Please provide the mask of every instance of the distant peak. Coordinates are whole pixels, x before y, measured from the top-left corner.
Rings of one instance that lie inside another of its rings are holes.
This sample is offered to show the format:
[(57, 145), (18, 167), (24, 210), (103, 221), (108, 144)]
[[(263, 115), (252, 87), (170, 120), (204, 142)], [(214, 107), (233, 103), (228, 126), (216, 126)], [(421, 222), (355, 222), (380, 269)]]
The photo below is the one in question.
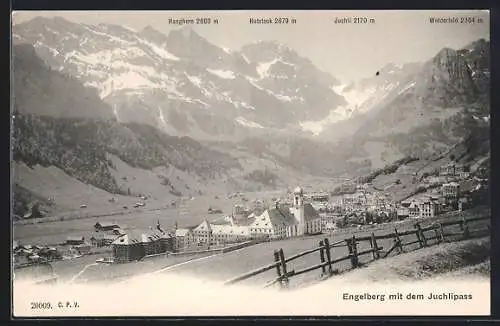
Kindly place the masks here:
[(166, 35), (162, 33), (156, 29), (148, 25), (149, 26), (144, 27), (139, 33), (141, 36), (155, 43), (156, 43), (160, 44), (165, 42), (166, 40)]
[(148, 25), (142, 29), (142, 32), (159, 32), (159, 31), (149, 25)]
[(145, 27), (140, 31), (141, 34), (146, 35), (151, 35), (158, 36), (156, 35), (166, 36), (158, 30), (149, 25)]
[(203, 38), (197, 34), (193, 27), (186, 25), (179, 28), (171, 30), (170, 35), (175, 35), (178, 37), (185, 38), (183, 39), (188, 39), (199, 38), (197, 39)]
[(196, 34), (191, 26), (184, 26), (178, 29), (178, 31), (185, 37), (189, 37), (193, 35), (194, 34)]

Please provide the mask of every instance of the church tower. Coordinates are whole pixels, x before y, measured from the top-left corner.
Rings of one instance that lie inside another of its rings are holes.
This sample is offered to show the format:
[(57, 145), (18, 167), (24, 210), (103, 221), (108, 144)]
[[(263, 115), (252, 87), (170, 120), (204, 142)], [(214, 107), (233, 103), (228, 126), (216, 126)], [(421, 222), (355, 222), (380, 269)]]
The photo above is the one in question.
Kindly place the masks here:
[(293, 197), (294, 195), (292, 212), (295, 217), (296, 221), (298, 222), (297, 229), (297, 235), (304, 235), (305, 233), (305, 225), (304, 202), (304, 196), (302, 187), (298, 187), (294, 189)]

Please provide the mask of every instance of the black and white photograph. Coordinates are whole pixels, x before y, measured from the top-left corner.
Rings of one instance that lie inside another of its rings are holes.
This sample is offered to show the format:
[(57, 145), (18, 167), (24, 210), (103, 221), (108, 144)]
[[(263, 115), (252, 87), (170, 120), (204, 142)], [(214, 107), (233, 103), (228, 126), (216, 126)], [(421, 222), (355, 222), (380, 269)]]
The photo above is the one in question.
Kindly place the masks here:
[(14, 317), (90, 316), (101, 317), (237, 316), (490, 315), (490, 15), (488, 10), (365, 10), (219, 11), (13, 11), (11, 31), (11, 252), (13, 308)]

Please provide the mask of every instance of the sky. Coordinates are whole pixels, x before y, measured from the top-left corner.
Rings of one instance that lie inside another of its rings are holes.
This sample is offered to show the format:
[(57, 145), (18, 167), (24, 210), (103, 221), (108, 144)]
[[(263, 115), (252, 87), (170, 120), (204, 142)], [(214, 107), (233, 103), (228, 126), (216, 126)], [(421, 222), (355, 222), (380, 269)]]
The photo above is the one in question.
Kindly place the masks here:
[[(171, 30), (180, 27), (175, 24), (169, 24), (169, 18), (175, 19), (203, 17), (218, 18), (219, 24), (201, 25), (191, 25), (196, 32), (216, 45), (238, 51), (243, 45), (261, 40), (273, 40), (287, 45), (295, 50), (302, 56), (309, 58), (319, 69), (329, 72), (343, 83), (347, 83), (366, 77), (374, 76), (375, 72), (388, 63), (400, 64), (428, 60), (444, 47), (458, 49), (480, 38), (490, 39), (490, 25), (489, 12), (484, 10), (452, 11), (313, 11), (302, 11), (203, 11), (193, 12), (171, 11), (65, 11), (34, 11), (16, 12), (12, 15), (14, 24), (29, 20), (37, 16), (52, 17), (59, 16), (71, 21), (92, 24), (104, 23), (122, 25), (137, 30), (150, 26), (166, 34)], [(295, 18), (296, 24), (249, 24), (249, 17), (257, 18), (276, 17)], [(474, 17), (476, 22), (469, 24), (453, 23), (433, 24), (429, 22), (429, 17)], [(367, 17), (369, 24), (335, 24), (335, 18)]]

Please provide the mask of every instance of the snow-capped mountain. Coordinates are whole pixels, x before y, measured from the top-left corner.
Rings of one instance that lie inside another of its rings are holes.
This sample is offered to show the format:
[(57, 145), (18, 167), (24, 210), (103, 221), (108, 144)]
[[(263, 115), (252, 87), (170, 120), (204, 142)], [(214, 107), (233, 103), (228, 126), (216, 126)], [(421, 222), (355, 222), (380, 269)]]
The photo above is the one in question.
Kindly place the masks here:
[(412, 77), (418, 70), (421, 65), (420, 63), (411, 63), (402, 65), (398, 65), (390, 63), (383, 67), (376, 73), (371, 76), (355, 82), (333, 86), (333, 90), (338, 94), (344, 97), (347, 103), (331, 111), (327, 118), (319, 121), (307, 121), (302, 123), (303, 128), (311, 131), (315, 134), (327, 137), (332, 135), (331, 129), (339, 130), (338, 125), (347, 120), (353, 120), (371, 111), (375, 110), (390, 99), (393, 98), (410, 86), (412, 82)]
[(232, 139), (252, 133), (289, 130), (300, 132), (300, 121), (324, 119), (333, 110), (347, 104), (342, 96), (337, 95), (333, 87), (339, 84), (335, 78), (317, 68), (308, 60), (303, 58), (286, 46), (271, 42), (259, 42), (245, 46), (239, 51), (230, 51), (212, 44), (188, 27), (171, 31), (167, 36), (149, 26), (138, 32), (124, 27), (104, 24), (92, 25), (74, 23), (61, 18), (38, 18), (13, 26), (13, 38), (15, 43), (32, 43), (40, 57), (53, 69), (77, 78), (87, 86), (96, 88), (101, 98), (112, 106), (117, 121), (147, 123), (174, 135), (188, 135), (197, 138), (218, 138), (224, 134)]

